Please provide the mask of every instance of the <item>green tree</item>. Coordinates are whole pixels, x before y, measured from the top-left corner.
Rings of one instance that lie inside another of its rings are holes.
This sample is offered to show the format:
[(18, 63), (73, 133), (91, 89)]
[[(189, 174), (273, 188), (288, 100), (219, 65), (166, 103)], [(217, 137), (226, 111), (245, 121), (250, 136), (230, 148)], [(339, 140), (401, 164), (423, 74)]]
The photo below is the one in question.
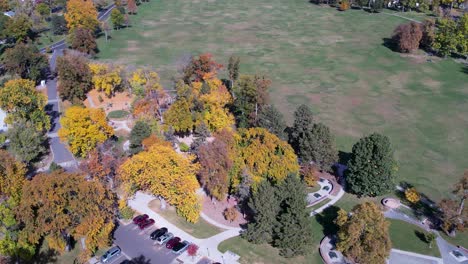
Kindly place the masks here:
[(302, 162), (307, 163), (312, 161), (321, 169), (329, 171), (338, 158), (338, 153), (336, 149), (333, 135), (328, 127), (321, 123), (318, 123), (313, 125), (312, 129), (303, 133), (303, 136), (299, 138), (298, 146), (299, 146), (298, 156), (301, 158)]
[(51, 10), (49, 6), (45, 3), (40, 3), (35, 6), (36, 10), (42, 17), (46, 17), (50, 16)]
[(294, 122), (293, 126), (291, 130), (291, 134), (289, 139), (291, 144), (296, 151), (299, 149), (299, 139), (304, 137), (304, 136), (307, 131), (311, 131), (313, 124), (313, 116), (312, 112), (308, 106), (303, 104), (298, 107), (294, 113)]
[(0, 108), (7, 112), (6, 124), (12, 124), (16, 121), (23, 120), (31, 121), (35, 126), (37, 130), (41, 131), (50, 129), (50, 120), (44, 110), (47, 103), (47, 99), (46, 96), (36, 90), (34, 82), (29, 80), (21, 79), (14, 79), (16, 80), (11, 80), (5, 83), (4, 87), (0, 91)]
[(60, 35), (65, 34), (68, 32), (66, 20), (65, 20), (64, 16), (54, 15), (51, 16), (51, 21), (52, 31), (54, 35)]
[(293, 257), (306, 254), (312, 246), (312, 227), (309, 214), (306, 208), (306, 192), (305, 185), (296, 174), (290, 174), (280, 186), (279, 189), (280, 196), (282, 201), (280, 205), (281, 209), (279, 213), (278, 224), (275, 230), (277, 237), (273, 243), (280, 248), (280, 255), (287, 257)]
[(32, 28), (33, 25), (29, 17), (25, 15), (21, 14), (17, 16), (16, 16), (8, 21), (6, 27), (5, 31), (7, 36), (14, 39), (17, 43), (20, 42), (25, 42), (29, 39), (32, 38), (33, 33)]
[(438, 51), (440, 55), (445, 56), (449, 55), (456, 50), (458, 37), (457, 39), (456, 29), (457, 25), (452, 19), (448, 18), (442, 18), (437, 21), (437, 25), (438, 29), (435, 35), (434, 43), (433, 48)]
[(390, 253), (392, 247), (389, 235), (389, 224), (376, 204), (369, 202), (361, 204), (356, 205), (348, 216), (342, 209), (339, 213), (336, 223), (339, 227), (338, 236), (337, 249), (345, 255), (349, 259), (356, 263), (367, 264), (384, 264)]
[(251, 123), (256, 121), (258, 113), (269, 101), (268, 90), (271, 81), (262, 76), (257, 76), (241, 75), (233, 88), (234, 98), (234, 112), (238, 126), (242, 128), (247, 128)]
[(124, 27), (123, 26), (125, 22), (124, 15), (117, 9), (113, 9), (111, 13), (111, 21), (113, 25), (114, 29), (118, 29), (122, 27)]
[(230, 56), (228, 64), (228, 68), (229, 78), (231, 82), (231, 87), (229, 88), (232, 88), (233, 82), (237, 81), (237, 80), (239, 76), (240, 59), (239, 57), (231, 56)]
[[(468, 13), (465, 12), (460, 18), (458, 21), (457, 26), (457, 52), (458, 52), (464, 55), (468, 55)], [(468, 4), (465, 1), (465, 5)]]
[(177, 132), (182, 133), (186, 133), (192, 130), (194, 123), (192, 118), (192, 114), (190, 110), (190, 105), (188, 101), (184, 99), (180, 99), (175, 102), (164, 114), (165, 125), (170, 126)]
[(353, 146), (352, 151), (351, 158), (348, 165), (348, 169), (346, 173), (346, 181), (351, 191), (359, 195), (370, 196), (378, 196), (388, 192), (394, 189), (394, 174), (396, 162), (393, 157), (393, 151), (388, 137), (375, 133), (369, 136), (362, 138)]
[(146, 122), (142, 121), (137, 121), (135, 125), (132, 129), (130, 135), (130, 144), (129, 148), (131, 154), (135, 154), (141, 151), (142, 149), (142, 143), (143, 139), (148, 138), (151, 134), (151, 129), (149, 125)]
[(383, 9), (384, 5), (384, 0), (369, 0), (369, 6), (372, 12), (379, 12)]
[(261, 127), (266, 129), (270, 132), (276, 135), (283, 140), (287, 140), (287, 135), (286, 130), (287, 126), (284, 120), (282, 113), (277, 110), (273, 105), (267, 105), (261, 109), (258, 115), (257, 120), (256, 126)]
[(34, 125), (34, 124), (29, 121), (23, 120), (19, 120), (13, 124), (13, 125), (7, 132), (7, 136), (10, 141), (8, 147), (9, 151), (16, 156), (16, 158), (28, 164), (42, 155), (46, 153), (46, 149), (44, 145), (47, 139), (45, 135), (42, 131), (38, 131)]
[(12, 48), (7, 49), (3, 55), (2, 60), (6, 70), (10, 74), (19, 76), (21, 78), (26, 79), (30, 79), (36, 82), (42, 79), (46, 78), (47, 74), (49, 71), (49, 65), (48, 60), (46, 55), (40, 53), (40, 52), (34, 45), (30, 44), (18, 43)]
[(274, 240), (274, 228), (278, 225), (277, 216), (280, 210), (280, 201), (275, 188), (269, 181), (263, 181), (258, 187), (256, 191), (252, 196), (248, 204), (248, 206), (254, 211), (253, 221), (248, 224), (246, 230), (242, 235), (242, 237), (255, 244), (270, 243)]
[(62, 100), (68, 100), (75, 104), (77, 104), (86, 99), (87, 93), (92, 89), (92, 75), (88, 64), (88, 60), (81, 54), (71, 52), (64, 55), (57, 59), (58, 79), (58, 91)]

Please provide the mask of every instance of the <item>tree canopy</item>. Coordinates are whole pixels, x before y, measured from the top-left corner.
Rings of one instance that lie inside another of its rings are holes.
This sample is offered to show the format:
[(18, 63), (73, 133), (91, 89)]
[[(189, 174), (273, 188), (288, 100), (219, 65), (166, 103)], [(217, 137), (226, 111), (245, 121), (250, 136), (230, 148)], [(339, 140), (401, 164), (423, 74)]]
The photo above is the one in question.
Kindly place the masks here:
[(351, 156), (346, 173), (346, 181), (351, 191), (359, 195), (370, 196), (377, 196), (388, 192), (394, 189), (394, 172), (396, 169), (396, 163), (393, 157), (393, 152), (388, 137), (375, 133), (360, 139), (353, 147)]
[(7, 49), (3, 55), (3, 62), (5, 66), (6, 71), (13, 75), (17, 75), (19, 77), (25, 79), (30, 79), (36, 82), (40, 80), (45, 78), (49, 70), (49, 65), (47, 57), (39, 52), (39, 51), (34, 45), (30, 44), (18, 43), (14, 47)]
[(45, 135), (42, 131), (38, 131), (32, 122), (24, 120), (19, 120), (12, 125), (7, 132), (7, 136), (10, 141), (8, 146), (8, 150), (16, 156), (16, 158), (28, 164), (29, 163), (47, 152), (47, 150), (44, 144), (47, 139)]
[(93, 32), (98, 28), (99, 22), (97, 18), (98, 14), (96, 9), (93, 3), (93, 1), (89, 0), (68, 0), (66, 8), (67, 11), (64, 16), (67, 22), (67, 26), (70, 32), (72, 32), (78, 28), (87, 29)]
[(88, 63), (87, 59), (83, 56), (77, 53), (68, 53), (57, 59), (58, 79), (58, 89), (61, 99), (70, 101), (75, 104), (80, 102), (86, 99), (86, 94), (91, 90), (92, 86), (91, 79), (92, 81), (92, 75)]

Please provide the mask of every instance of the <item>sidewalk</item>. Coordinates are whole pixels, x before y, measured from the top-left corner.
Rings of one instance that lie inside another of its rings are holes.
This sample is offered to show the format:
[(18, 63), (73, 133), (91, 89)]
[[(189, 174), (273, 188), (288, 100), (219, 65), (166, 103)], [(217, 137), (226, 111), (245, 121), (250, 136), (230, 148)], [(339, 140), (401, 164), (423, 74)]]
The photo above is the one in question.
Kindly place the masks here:
[[(194, 237), (171, 223), (149, 208), (148, 203), (157, 198), (151, 195), (145, 194), (141, 192), (137, 192), (133, 199), (128, 199), (128, 205), (135, 210), (148, 215), (149, 217), (154, 219), (158, 225), (167, 227), (175, 236), (179, 236), (182, 240), (186, 240), (199, 246), (198, 255), (194, 258), (188, 256), (186, 251), (177, 258), (185, 263), (196, 263), (205, 256), (217, 262), (228, 264), (238, 264), (236, 257), (227, 252), (223, 254), (218, 249), (219, 243), (230, 238), (238, 236), (241, 228), (234, 228), (230, 227), (229, 230), (220, 233), (214, 236), (204, 239), (199, 239)], [(219, 227), (220, 224), (215, 224)], [(208, 220), (208, 222), (213, 223)], [(222, 227), (224, 229), (228, 228)]]

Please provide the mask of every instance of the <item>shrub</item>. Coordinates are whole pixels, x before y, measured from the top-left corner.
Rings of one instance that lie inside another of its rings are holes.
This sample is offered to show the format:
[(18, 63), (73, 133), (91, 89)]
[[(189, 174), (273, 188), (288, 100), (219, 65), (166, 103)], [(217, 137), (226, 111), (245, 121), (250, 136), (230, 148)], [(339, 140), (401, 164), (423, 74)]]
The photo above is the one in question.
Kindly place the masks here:
[(414, 22), (407, 24), (402, 24), (398, 26), (394, 31), (393, 39), (397, 47), (398, 51), (405, 53), (411, 52), (415, 51), (419, 47), (423, 34), (420, 25)]
[(420, 198), (420, 195), (414, 187), (410, 188), (407, 188), (405, 191), (405, 197), (408, 201), (412, 203), (416, 203), (419, 202)]
[(188, 255), (194, 257), (197, 255), (197, 252), (199, 248), (196, 244), (190, 244), (187, 249)]
[(303, 179), (307, 186), (311, 187), (315, 186), (318, 179), (318, 171), (316, 166), (312, 165), (307, 165), (302, 168), (301, 173)]
[(430, 49), (432, 46), (434, 42), (435, 36), (435, 22), (432, 20), (425, 20), (422, 26), (422, 38), (420, 44), (420, 46), (424, 49)]
[(235, 221), (237, 218), (237, 210), (233, 207), (229, 207), (224, 210), (223, 214), (226, 220), (230, 221), (231, 222)]
[(184, 152), (188, 152), (190, 149), (190, 147), (186, 144), (183, 142), (179, 143), (179, 145), (180, 151)]
[(121, 209), (120, 210), (120, 214), (122, 218), (128, 220), (132, 218), (134, 214), (133, 208), (132, 210), (130, 207), (126, 206)]
[(343, 0), (340, 2), (339, 9), (341, 11), (345, 11), (349, 9), (350, 8), (350, 4), (348, 0)]

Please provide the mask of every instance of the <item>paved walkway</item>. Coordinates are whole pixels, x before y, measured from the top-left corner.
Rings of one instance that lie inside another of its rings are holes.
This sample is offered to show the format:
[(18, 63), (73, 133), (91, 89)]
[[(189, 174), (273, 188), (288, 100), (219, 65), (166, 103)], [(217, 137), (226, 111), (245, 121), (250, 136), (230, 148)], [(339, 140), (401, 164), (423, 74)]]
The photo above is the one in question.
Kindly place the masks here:
[(315, 210), (310, 213), (310, 216), (313, 216), (321, 212), (328, 207), (334, 204), (340, 199), (341, 199), (345, 192), (344, 192), (343, 188), (340, 187), (342, 186), (334, 186), (334, 188), (340, 188), (338, 194), (334, 195), (335, 196), (331, 195), (328, 198), (332, 199), (327, 203), (319, 208)]
[(195, 238), (195, 237), (174, 225), (152, 210), (148, 206), (149, 202), (157, 198), (154, 196), (146, 194), (138, 191), (133, 198), (128, 200), (128, 205), (135, 210), (142, 213), (145, 213), (156, 221), (156, 225), (166, 227), (176, 236), (182, 237), (180, 239), (186, 240), (199, 246), (199, 255), (194, 259), (187, 255), (187, 251), (177, 258), (183, 261), (190, 263), (195, 263), (205, 256), (221, 263), (230, 264), (237, 264), (238, 257), (227, 252), (225, 253), (218, 252), (218, 246), (221, 242), (230, 238), (238, 236), (241, 229), (229, 227), (229, 229), (214, 236), (204, 239)]
[(241, 228), (238, 228), (229, 226), (219, 223), (216, 221), (212, 219), (202, 212), (200, 214), (201, 218), (212, 225), (213, 225), (222, 229), (231, 230), (238, 230), (239, 233), (241, 230)]
[[(307, 194), (307, 198), (308, 206), (312, 206), (318, 203), (324, 199), (329, 196), (333, 189), (333, 185), (332, 182), (326, 179), (322, 178), (320, 178), (318, 182), (320, 188), (318, 191), (310, 193)], [(313, 196), (317, 194), (320, 195), (318, 198), (315, 196)], [(326, 190), (326, 187), (328, 187), (328, 190)]]

